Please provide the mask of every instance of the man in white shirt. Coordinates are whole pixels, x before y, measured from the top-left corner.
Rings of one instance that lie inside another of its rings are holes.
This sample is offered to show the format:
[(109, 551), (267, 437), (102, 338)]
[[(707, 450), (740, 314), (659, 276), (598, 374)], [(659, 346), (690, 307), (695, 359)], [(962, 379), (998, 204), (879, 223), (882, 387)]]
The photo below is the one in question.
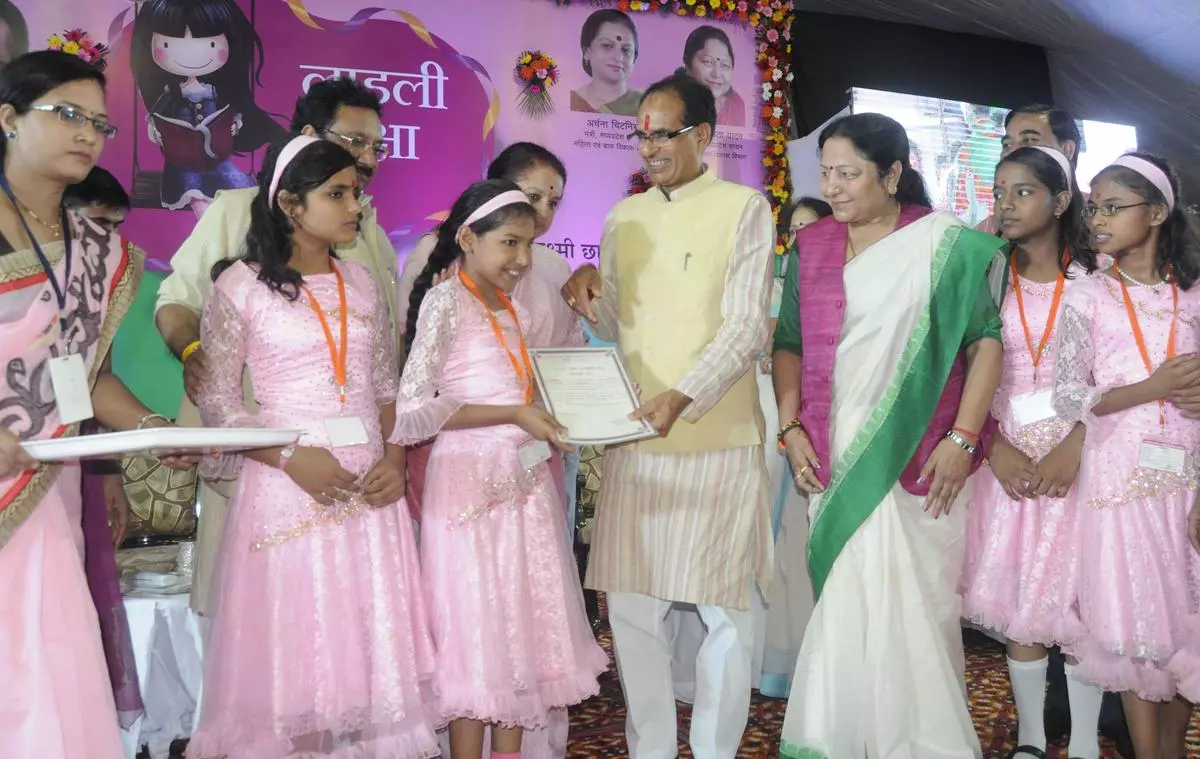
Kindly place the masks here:
[[(200, 343), (199, 317), (212, 286), (211, 270), (218, 261), (241, 256), (250, 221), (250, 206), (258, 191), (257, 187), (220, 192), (200, 219), (192, 233), (172, 259), (172, 273), (159, 288), (155, 323), (171, 351), (183, 361), (186, 397), (180, 412), (180, 424), (199, 424), (199, 416), (193, 404), (206, 376), (206, 356)], [(381, 104), (377, 95), (351, 78), (335, 78), (316, 83), (296, 102), (291, 131), (321, 137), (344, 147), (357, 158), (360, 185), (365, 187), (377, 170), (379, 160), (387, 156), (388, 146), (382, 141)], [(362, 195), (362, 223), (356, 243), (337, 251), (342, 259), (362, 263), (372, 272), (388, 303), (395, 338), (403, 332), (403, 316), (398, 314), (396, 301), (397, 255), (385, 232), (379, 225), (368, 195)], [(213, 560), (224, 517), (227, 495), (214, 490), (210, 483), (201, 483), (198, 544), (191, 605), (200, 613), (211, 616), (216, 610), (209, 586)], [(246, 402), (254, 403), (247, 385)]]

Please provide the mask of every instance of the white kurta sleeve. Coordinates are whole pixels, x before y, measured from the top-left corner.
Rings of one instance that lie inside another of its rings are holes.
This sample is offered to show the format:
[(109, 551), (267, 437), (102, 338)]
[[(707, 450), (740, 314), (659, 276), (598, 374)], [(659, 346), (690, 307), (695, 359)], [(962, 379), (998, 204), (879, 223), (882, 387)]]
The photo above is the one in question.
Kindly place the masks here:
[(215, 263), (241, 255), (243, 251), (230, 242), (234, 239), (244, 240), (249, 220), (247, 201), (253, 199), (244, 193), (220, 193), (201, 216), (190, 234), (171, 259), (171, 274), (160, 284), (157, 296), (156, 311), (166, 305), (181, 305), (199, 315), (213, 288), (212, 270)]

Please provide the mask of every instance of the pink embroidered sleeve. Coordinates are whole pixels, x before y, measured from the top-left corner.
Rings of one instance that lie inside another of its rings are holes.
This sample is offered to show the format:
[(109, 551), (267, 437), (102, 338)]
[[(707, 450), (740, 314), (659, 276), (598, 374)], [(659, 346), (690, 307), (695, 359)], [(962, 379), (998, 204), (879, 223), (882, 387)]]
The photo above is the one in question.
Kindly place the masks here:
[(1094, 357), (1094, 283), (1079, 279), (1070, 283), (1063, 298), (1054, 370), (1053, 404), (1056, 410), (1066, 420), (1083, 423), (1089, 428), (1097, 427), (1101, 421), (1091, 411), (1110, 388), (1095, 386), (1093, 374)]
[(439, 393), (444, 363), (453, 345), (458, 326), (458, 286), (453, 280), (431, 288), (422, 303), (414, 340), (401, 376), (396, 411), (396, 424), (388, 442), (400, 445), (414, 445), (434, 437), (448, 421), (465, 403)]
[[(257, 417), (245, 409), (243, 385), (249, 330), (239, 310), (219, 282), (210, 295), (202, 313), (200, 328), (201, 339), (208, 362), (208, 376), (201, 389), (197, 404), (203, 423), (210, 427), (261, 427)], [(235, 455), (218, 455), (204, 458), (200, 467), (200, 476), (212, 480), (235, 480), (241, 471), (242, 457)]]

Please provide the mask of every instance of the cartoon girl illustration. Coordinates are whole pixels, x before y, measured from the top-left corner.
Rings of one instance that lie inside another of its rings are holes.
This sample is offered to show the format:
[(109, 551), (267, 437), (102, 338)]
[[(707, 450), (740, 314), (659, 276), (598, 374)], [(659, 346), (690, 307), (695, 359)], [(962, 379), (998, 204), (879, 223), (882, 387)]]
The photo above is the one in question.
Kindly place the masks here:
[(261, 39), (235, 0), (149, 0), (143, 3), (135, 18), (132, 38), (131, 69), (146, 110), (149, 139), (164, 150), (164, 167), (160, 193), (162, 207), (176, 211), (189, 206), (200, 216), (218, 190), (254, 187), (254, 180), (234, 165), (230, 156), (247, 154), (285, 135), (285, 129), (254, 103), (253, 92), (263, 65), (264, 53)]

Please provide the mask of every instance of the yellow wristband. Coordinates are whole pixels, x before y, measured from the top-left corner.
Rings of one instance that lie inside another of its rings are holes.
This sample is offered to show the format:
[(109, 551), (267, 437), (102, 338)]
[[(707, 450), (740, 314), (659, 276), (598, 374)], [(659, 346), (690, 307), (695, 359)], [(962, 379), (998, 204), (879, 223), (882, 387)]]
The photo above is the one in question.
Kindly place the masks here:
[(181, 363), (186, 363), (193, 354), (201, 348), (201, 342), (197, 340), (187, 345), (180, 354)]

